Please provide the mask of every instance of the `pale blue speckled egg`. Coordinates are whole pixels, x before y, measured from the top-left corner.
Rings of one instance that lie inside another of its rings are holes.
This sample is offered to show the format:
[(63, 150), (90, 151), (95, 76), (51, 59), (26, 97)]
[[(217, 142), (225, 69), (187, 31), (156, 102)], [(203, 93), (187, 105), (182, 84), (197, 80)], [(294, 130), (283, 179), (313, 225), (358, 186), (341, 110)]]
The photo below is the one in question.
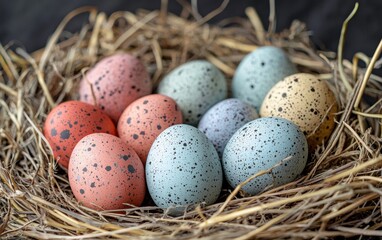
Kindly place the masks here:
[(254, 108), (248, 104), (238, 99), (231, 98), (222, 101), (218, 103), (209, 109), (203, 116), (199, 123), (198, 128), (208, 137), (215, 147), (220, 157), (222, 157), (223, 152), (226, 145), (228, 141), (231, 137), (237, 130), (248, 122), (258, 118), (258, 114)]
[(308, 156), (308, 147), (306, 138), (296, 125), (288, 120), (280, 118), (269, 117), (267, 118), (259, 118), (248, 123), (237, 131), (228, 142), (224, 151), (222, 162), (225, 175), (228, 182), (233, 188), (242, 182), (261, 171), (274, 167), (270, 173), (254, 178), (241, 189), (248, 194), (253, 195), (257, 194), (269, 187), (276, 187), (291, 182), (302, 172), (306, 165)]
[(175, 213), (181, 211), (187, 206), (202, 203), (209, 205), (216, 201), (220, 193), (222, 187), (223, 175), (222, 167), (217, 153), (213, 145), (204, 134), (194, 127), (186, 124), (180, 124), (169, 127), (160, 134), (154, 142), (150, 150), (146, 163), (146, 179), (149, 192), (156, 205), (162, 208), (170, 208), (174, 209)]
[(172, 71), (163, 79), (158, 87), (158, 93), (168, 96), (175, 100), (182, 111), (185, 123), (196, 126), (204, 113), (213, 105), (227, 97), (227, 84), (224, 76), (219, 69), (209, 62), (204, 60), (196, 60), (185, 63)]
[(232, 86), (233, 96), (249, 103), (257, 109), (255, 110), (259, 110), (264, 98), (270, 89), (278, 82), (284, 78), (297, 72), (297, 70), (293, 63), (292, 63), (282, 49), (271, 46), (263, 46), (265, 47), (260, 47), (244, 57), (237, 68), (233, 78)]

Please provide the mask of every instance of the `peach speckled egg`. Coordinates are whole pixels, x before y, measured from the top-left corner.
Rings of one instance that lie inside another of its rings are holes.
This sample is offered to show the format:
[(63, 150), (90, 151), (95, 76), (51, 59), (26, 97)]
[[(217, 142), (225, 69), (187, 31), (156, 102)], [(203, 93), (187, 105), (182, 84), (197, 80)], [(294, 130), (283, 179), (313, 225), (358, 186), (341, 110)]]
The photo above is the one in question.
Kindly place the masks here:
[(290, 120), (300, 127), (306, 136), (309, 144), (310, 150), (313, 150), (319, 145), (329, 138), (335, 126), (335, 114), (338, 110), (338, 106), (334, 95), (324, 80), (319, 79), (313, 75), (304, 73), (299, 73), (287, 77), (278, 83), (269, 91), (262, 104), (260, 114), (263, 117), (274, 116), (284, 118)]
[(117, 54), (103, 59), (90, 70), (81, 81), (79, 90), (80, 96), (80, 100), (98, 106), (103, 110), (116, 122), (117, 122), (124, 109), (133, 101), (143, 96), (150, 94), (152, 90), (152, 84), (150, 80), (150, 77), (145, 67), (140, 60), (133, 56), (128, 54)]
[(176, 103), (172, 98), (158, 94), (153, 94), (141, 98), (135, 101), (127, 107), (121, 116), (117, 127), (119, 136), (130, 146), (136, 151), (143, 163), (145, 163), (149, 151), (151, 146), (158, 135), (167, 128), (173, 125), (182, 123), (182, 114)]
[(44, 135), (48, 141), (53, 151), (54, 157), (62, 167), (67, 168), (70, 156), (75, 145), (84, 137), (92, 133), (107, 133), (116, 135), (116, 129), (114, 124), (110, 118), (103, 111), (96, 107), (86, 103), (78, 101), (69, 101), (60, 104), (51, 110), (47, 117), (44, 126)]
[(112, 135), (101, 133), (95, 133), (84, 137), (76, 146), (73, 151), (69, 165), (68, 172), (70, 186), (74, 195), (77, 200), (87, 207), (98, 210), (109, 210), (120, 209), (128, 207), (126, 204), (130, 204), (139, 207), (144, 199), (146, 189), (144, 167), (135, 151), (131, 148), (119, 138)]

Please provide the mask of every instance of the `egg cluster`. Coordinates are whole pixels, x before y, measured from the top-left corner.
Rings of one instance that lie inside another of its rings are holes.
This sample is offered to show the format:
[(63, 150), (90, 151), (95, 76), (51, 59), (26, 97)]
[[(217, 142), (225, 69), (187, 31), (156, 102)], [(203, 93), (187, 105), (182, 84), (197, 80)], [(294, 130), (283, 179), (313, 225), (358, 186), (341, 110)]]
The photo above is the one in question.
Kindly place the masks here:
[[(308, 159), (308, 152), (314, 150), (328, 139), (334, 127), (334, 114), (338, 111), (335, 96), (324, 81), (311, 74), (297, 73), (297, 69), (281, 49), (271, 46), (261, 47), (244, 57), (238, 66), (231, 84), (227, 84), (226, 78), (216, 66), (205, 60), (191, 61), (177, 67), (165, 76), (154, 94), (150, 75), (141, 61), (132, 55), (120, 53), (101, 59), (81, 80), (79, 88), (80, 100), (61, 103), (48, 114), (44, 126), (44, 134), (59, 165), (67, 170), (70, 186), (76, 199), (86, 207), (98, 210), (122, 209), (131, 206), (140, 206), (144, 201), (147, 190), (155, 204), (162, 208), (168, 208), (175, 214), (183, 212), (187, 206), (197, 204), (212, 204), (219, 199), (224, 179), (233, 188), (252, 177), (242, 188), (246, 194), (255, 195), (267, 189), (291, 182), (303, 172)], [(227, 92), (233, 92), (230, 99)]]

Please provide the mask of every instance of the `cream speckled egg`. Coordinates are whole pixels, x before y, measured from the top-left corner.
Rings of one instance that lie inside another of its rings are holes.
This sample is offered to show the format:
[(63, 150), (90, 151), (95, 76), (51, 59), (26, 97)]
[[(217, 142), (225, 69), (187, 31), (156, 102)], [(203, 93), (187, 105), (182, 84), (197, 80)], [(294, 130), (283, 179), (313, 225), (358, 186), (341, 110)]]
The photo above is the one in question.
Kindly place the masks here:
[(319, 79), (313, 75), (304, 73), (299, 73), (287, 77), (278, 83), (270, 90), (265, 98), (261, 107), (260, 114), (263, 117), (273, 116), (288, 119), (297, 124), (307, 137), (310, 150), (314, 150), (319, 145), (330, 137), (335, 125), (334, 118), (338, 109), (336, 99), (333, 93), (329, 88), (325, 81)]

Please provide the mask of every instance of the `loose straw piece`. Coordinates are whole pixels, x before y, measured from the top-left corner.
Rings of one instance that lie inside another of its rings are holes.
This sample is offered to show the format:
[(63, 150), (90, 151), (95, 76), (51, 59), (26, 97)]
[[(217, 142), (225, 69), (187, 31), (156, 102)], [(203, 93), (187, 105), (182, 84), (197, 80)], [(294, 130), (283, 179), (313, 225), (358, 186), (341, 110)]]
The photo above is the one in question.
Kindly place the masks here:
[(379, 236), (382, 237), (382, 231), (380, 230), (376, 230), (362, 229), (353, 227), (353, 228), (348, 227), (336, 226), (332, 228), (334, 229), (345, 232), (351, 233), (355, 235), (362, 236), (371, 236), (375, 237)]
[(265, 224), (258, 228), (242, 236), (235, 239), (236, 240), (244, 240), (251, 239), (260, 233), (278, 223), (288, 216), (288, 213), (284, 213), (276, 217), (265, 223)]
[[(363, 79), (362, 80), (360, 88), (354, 104), (354, 108), (355, 110), (359, 110), (359, 105), (364, 94), (365, 89), (375, 64), (379, 57), (381, 53), (382, 49), (382, 40), (381, 40), (368, 66), (365, 74)], [(364, 132), (365, 132), (365, 124), (364, 119), (362, 115), (358, 114), (357, 117), (360, 123), (361, 131)]]
[[(345, 185), (339, 185), (328, 188), (322, 189), (317, 191), (299, 195), (289, 198), (284, 199), (253, 207), (246, 209), (240, 210), (224, 215), (217, 216), (209, 219), (198, 226), (202, 228), (211, 226), (218, 223), (228, 221), (240, 217), (244, 217), (248, 215), (253, 214), (260, 211), (268, 208), (272, 208), (281, 206), (290, 203), (295, 202), (314, 197), (318, 197), (350, 187), (351, 186)], [(381, 159), (378, 161), (382, 161), (382, 157)]]
[(269, 20), (269, 25), (268, 32), (270, 33), (274, 33), (276, 29), (276, 11), (275, 0), (269, 0), (270, 7)]
[(326, 215), (321, 218), (322, 221), (328, 221), (334, 218), (349, 212), (350, 211), (354, 210), (354, 209), (368, 201), (369, 201), (379, 196), (378, 195), (378, 194), (373, 193), (371, 194), (365, 195), (365, 196), (359, 199), (355, 202), (354, 202), (339, 210)]
[(230, 48), (239, 50), (245, 52), (251, 52), (253, 51), (258, 47), (254, 45), (245, 44), (237, 41), (233, 39), (223, 38), (219, 38), (215, 41), (219, 44)]
[(351, 112), (354, 114), (360, 115), (364, 117), (373, 118), (382, 119), (382, 114), (379, 114), (367, 113), (354, 110)]
[(258, 39), (261, 44), (264, 44), (265, 40), (265, 31), (262, 23), (258, 15), (256, 10), (252, 7), (249, 7), (245, 9), (245, 12), (251, 23), (254, 28), (256, 35)]
[(349, 176), (349, 175), (357, 173), (362, 170), (366, 168), (374, 165), (379, 164), (382, 162), (382, 155), (378, 157), (370, 160), (355, 167), (346, 171), (340, 173), (334, 176), (328, 178), (323, 181), (326, 183), (331, 182)]
[(375, 52), (374, 53), (372, 58), (367, 68), (366, 72), (362, 81), (362, 83), (354, 104), (354, 109), (358, 111), (358, 107), (362, 99), (367, 83), (374, 68), (376, 62), (381, 54), (382, 50), (382, 40), (380, 40), (379, 44)]
[(75, 16), (88, 12), (94, 15), (96, 11), (97, 10), (93, 7), (89, 7), (85, 6), (77, 9), (71, 12), (66, 16), (65, 17), (59, 25), (51, 37), (42, 55), (39, 65), (38, 69), (41, 71), (43, 70), (50, 54), (52, 51), (55, 44), (57, 43), (58, 39), (66, 26)]
[(357, 79), (358, 71), (358, 64), (359, 60), (362, 60), (366, 65), (367, 66), (369, 65), (370, 61), (369, 57), (365, 54), (361, 52), (357, 52), (353, 57), (353, 66), (352, 73), (354, 81), (358, 80)]
[(34, 70), (37, 77), (37, 79), (49, 104), (51, 108), (52, 106), (52, 109), (55, 105), (54, 101), (51, 95), (47, 85), (45, 81), (44, 82), (44, 77), (42, 71), (38, 68), (37, 64), (33, 58), (23, 50), (19, 48), (16, 51), (16, 52), (24, 57), (30, 63)]
[(19, 77), (19, 75), (16, 70), (7, 52), (2, 45), (1, 43), (0, 45), (0, 64), (3, 68), (7, 76), (13, 81), (17, 78)]
[(90, 57), (94, 57), (96, 55), (97, 51), (99, 32), (100, 34), (101, 25), (105, 22), (106, 18), (106, 14), (102, 12), (100, 13), (99, 13), (96, 19), (93, 31), (92, 30), (92, 34), (90, 38), (89, 45), (88, 50), (89, 48), (89, 53)]
[(345, 20), (342, 26), (340, 38), (338, 48), (338, 67), (341, 79), (343, 81), (344, 85), (348, 91), (349, 92), (351, 91), (352, 87), (350, 84), (348, 79), (344, 71), (343, 64), (342, 65), (343, 57), (343, 53), (345, 38), (348, 23), (353, 17), (356, 13), (358, 9), (359, 4), (356, 2), (354, 8), (350, 14)]
[(158, 16), (158, 12), (154, 11), (145, 16), (143, 19), (139, 21), (135, 24), (127, 31), (117, 39), (113, 46), (113, 50), (115, 51), (129, 38), (137, 31), (150, 21), (156, 17)]

